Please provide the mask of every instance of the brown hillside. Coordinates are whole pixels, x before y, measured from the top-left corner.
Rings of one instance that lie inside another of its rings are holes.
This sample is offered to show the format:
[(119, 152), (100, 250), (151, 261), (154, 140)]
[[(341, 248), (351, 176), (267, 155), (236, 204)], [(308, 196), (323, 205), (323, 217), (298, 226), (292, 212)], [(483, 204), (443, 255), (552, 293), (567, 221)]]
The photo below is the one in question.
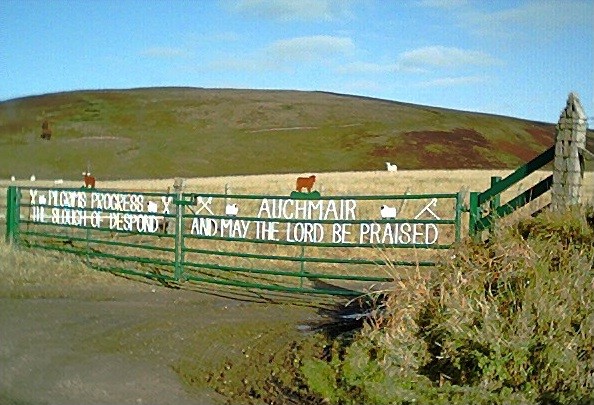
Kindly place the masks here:
[[(404, 169), (499, 169), (514, 168), (539, 154), (553, 144), (554, 124), (534, 122), (507, 117), (451, 110), (355, 96), (318, 92), (184, 88), (143, 88), (145, 89), (78, 91), (20, 98), (0, 103), (0, 178), (15, 176), (28, 178), (32, 173), (47, 178), (79, 178), (81, 172), (88, 169), (99, 179), (116, 179), (218, 176), (249, 174), (385, 170), (387, 160)], [(40, 128), (45, 120), (52, 128), (51, 140), (40, 138)]]

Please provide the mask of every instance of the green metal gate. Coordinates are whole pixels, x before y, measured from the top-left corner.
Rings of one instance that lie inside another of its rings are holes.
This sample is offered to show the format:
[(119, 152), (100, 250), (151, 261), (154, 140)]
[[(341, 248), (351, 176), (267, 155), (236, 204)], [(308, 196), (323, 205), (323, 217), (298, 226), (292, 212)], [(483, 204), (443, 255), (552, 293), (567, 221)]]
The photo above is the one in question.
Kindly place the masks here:
[(286, 196), (135, 192), (116, 190), (33, 188), (11, 186), (7, 192), (6, 241), (17, 246), (47, 249), (76, 254), (97, 269), (157, 278), (165, 282), (196, 282), (297, 293), (356, 295), (395, 279), (401, 266), (434, 266), (439, 250), (448, 248), (461, 238), (462, 194), (319, 196), (310, 199), (304, 194)]

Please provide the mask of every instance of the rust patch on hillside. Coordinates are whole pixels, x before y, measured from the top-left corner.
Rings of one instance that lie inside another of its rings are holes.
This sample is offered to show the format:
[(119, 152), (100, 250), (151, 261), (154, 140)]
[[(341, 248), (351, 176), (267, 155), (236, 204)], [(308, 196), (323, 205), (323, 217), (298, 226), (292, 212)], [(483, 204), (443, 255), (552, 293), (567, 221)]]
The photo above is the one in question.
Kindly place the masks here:
[(555, 126), (545, 127), (547, 128), (541, 127), (537, 127), (533, 126), (531, 127), (526, 127), (525, 129), (533, 138), (537, 143), (548, 148), (554, 144), (555, 136)]
[(378, 157), (394, 158), (395, 162), (404, 161), (413, 156), (418, 163), (418, 167), (426, 169), (449, 169), (466, 168), (473, 169), (499, 167), (501, 162), (488, 155), (491, 145), (483, 135), (472, 129), (457, 128), (451, 131), (415, 131), (403, 133), (399, 141), (399, 145), (391, 147), (379, 146), (372, 151), (373, 156)]

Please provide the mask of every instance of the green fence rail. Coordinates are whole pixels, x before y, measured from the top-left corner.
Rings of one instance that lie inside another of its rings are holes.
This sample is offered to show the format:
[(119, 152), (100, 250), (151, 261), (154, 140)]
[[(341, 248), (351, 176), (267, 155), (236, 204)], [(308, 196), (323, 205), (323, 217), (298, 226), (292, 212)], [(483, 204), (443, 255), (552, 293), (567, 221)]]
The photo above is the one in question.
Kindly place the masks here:
[(461, 238), (463, 199), (462, 193), (410, 195), (319, 196), (315, 198), (287, 196), (179, 193), (141, 193), (116, 190), (36, 188), (10, 186), (7, 193), (6, 242), (16, 245), (78, 254), (91, 266), (103, 270), (156, 278), (166, 282), (197, 282), (296, 293), (355, 295), (392, 280), (400, 266), (435, 266), (438, 250), (447, 249)]
[(5, 218), (6, 224), (6, 243), (16, 243), (18, 239), (18, 234), (20, 215), (20, 190), (14, 187), (9, 187), (7, 194), (7, 209)]
[[(483, 192), (471, 192), (469, 204), (469, 234), (478, 238), (484, 230), (492, 230), (496, 220), (504, 217), (508, 215), (544, 194), (551, 188), (553, 178), (552, 174), (510, 200), (506, 204), (501, 204), (500, 196), (503, 192), (554, 160), (555, 152), (555, 146), (553, 146), (503, 179), (496, 177), (491, 177), (491, 187)], [(488, 209), (484, 206), (488, 203), (489, 205)], [(488, 211), (484, 216), (483, 211)]]

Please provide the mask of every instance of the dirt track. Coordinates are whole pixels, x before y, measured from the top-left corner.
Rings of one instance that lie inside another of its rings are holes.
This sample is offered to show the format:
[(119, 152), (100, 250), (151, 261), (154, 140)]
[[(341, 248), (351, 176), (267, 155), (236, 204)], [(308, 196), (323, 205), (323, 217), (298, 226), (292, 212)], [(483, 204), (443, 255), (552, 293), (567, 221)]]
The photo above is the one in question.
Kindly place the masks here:
[[(47, 293), (39, 286), (32, 286), (19, 293), (0, 294), (0, 404), (24, 404), (219, 404), (227, 401), (205, 382), (225, 364), (245, 355), (244, 348), (256, 346), (259, 338), (271, 351), (270, 342), (275, 342), (279, 349), (290, 340), (299, 337), (298, 325), (317, 319), (316, 309), (311, 305), (286, 305), (288, 299), (276, 298), (284, 303), (269, 303), (252, 293), (224, 295), (224, 291), (201, 292), (170, 288), (134, 280), (124, 280), (116, 285), (99, 285)], [(184, 361), (195, 366), (194, 373), (205, 380), (194, 382), (191, 388), (180, 379), (179, 366)]]

